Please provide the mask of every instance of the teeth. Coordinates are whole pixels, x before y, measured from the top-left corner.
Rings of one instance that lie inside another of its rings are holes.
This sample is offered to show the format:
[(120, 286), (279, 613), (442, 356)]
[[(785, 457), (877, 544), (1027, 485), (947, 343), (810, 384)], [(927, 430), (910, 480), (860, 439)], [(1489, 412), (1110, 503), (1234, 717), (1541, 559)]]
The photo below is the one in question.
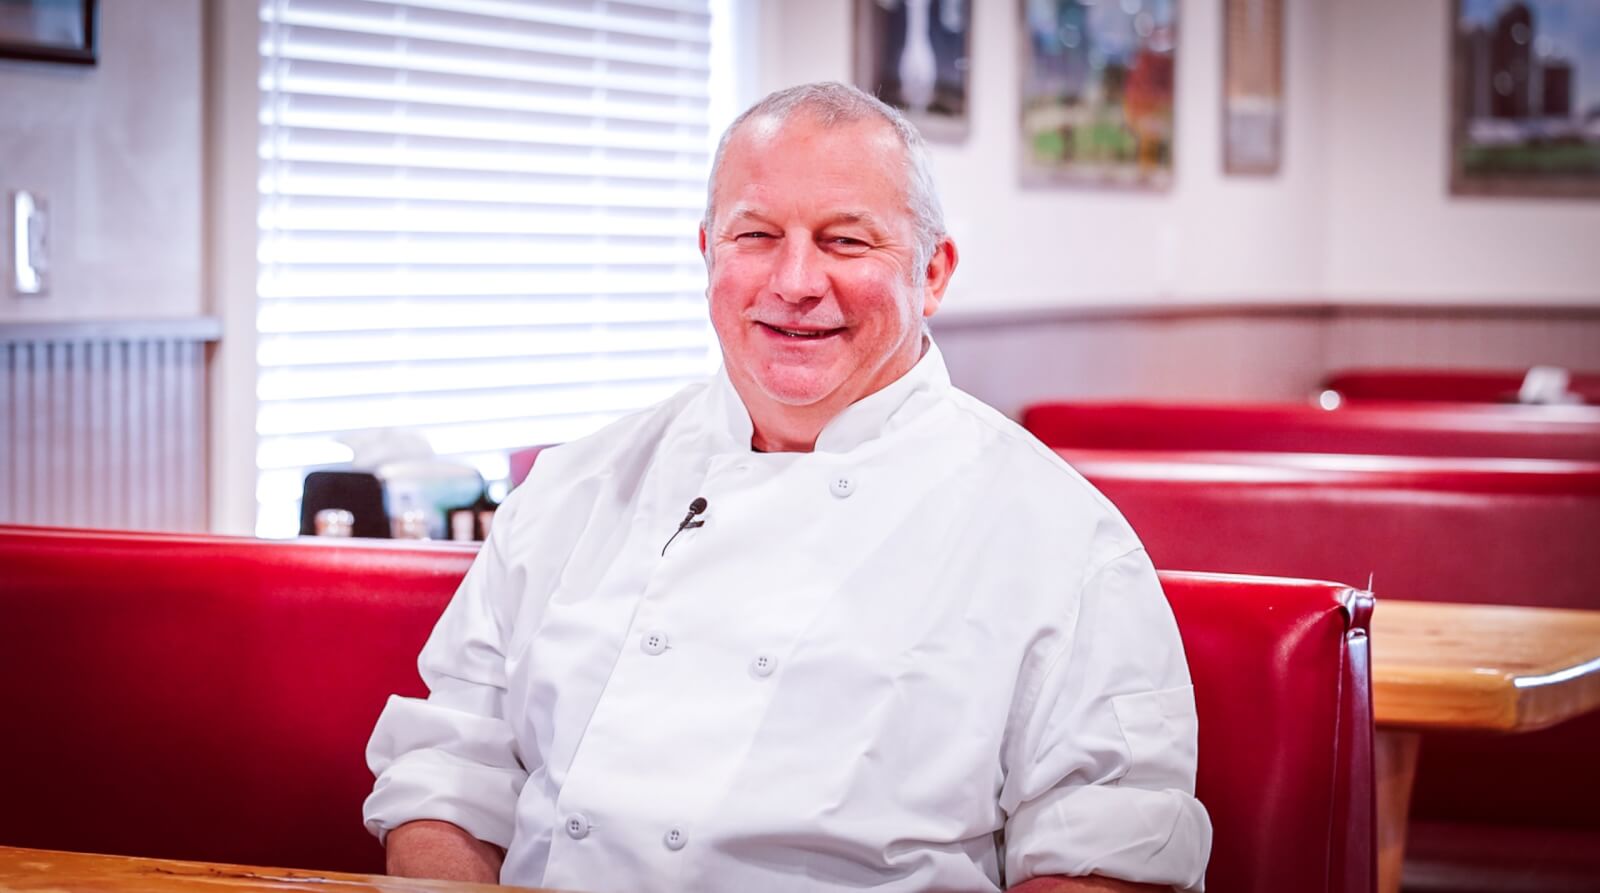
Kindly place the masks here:
[(790, 337), (799, 338), (817, 338), (831, 333), (832, 330), (816, 331), (805, 331), (791, 330), (775, 326), (768, 326), (771, 328)]

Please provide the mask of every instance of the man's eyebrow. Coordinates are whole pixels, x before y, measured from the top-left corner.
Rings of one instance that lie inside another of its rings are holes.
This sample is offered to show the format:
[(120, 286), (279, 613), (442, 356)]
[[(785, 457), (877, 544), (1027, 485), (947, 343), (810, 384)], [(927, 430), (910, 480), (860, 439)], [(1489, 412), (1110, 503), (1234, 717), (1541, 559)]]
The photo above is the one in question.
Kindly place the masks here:
[[(876, 215), (864, 210), (837, 212), (824, 220), (823, 226), (852, 225), (860, 225), (878, 235), (887, 231)], [(739, 221), (750, 220), (765, 223), (771, 221), (762, 210), (755, 206), (741, 203), (731, 206), (723, 219), (729, 226)]]
[(846, 211), (834, 215), (828, 219), (827, 225), (848, 224), (857, 224), (879, 233), (886, 231), (875, 215), (865, 211)]
[(762, 213), (752, 205), (741, 203), (732, 206), (727, 212), (726, 219), (731, 220), (743, 218), (752, 218), (762, 220), (766, 219)]

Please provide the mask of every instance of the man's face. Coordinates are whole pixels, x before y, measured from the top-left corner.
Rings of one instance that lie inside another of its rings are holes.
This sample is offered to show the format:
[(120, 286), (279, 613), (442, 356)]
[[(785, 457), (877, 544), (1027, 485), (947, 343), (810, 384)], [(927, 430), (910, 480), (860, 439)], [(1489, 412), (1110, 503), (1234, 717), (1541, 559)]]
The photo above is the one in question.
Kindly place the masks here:
[(915, 364), (921, 353), (921, 319), (937, 310), (954, 253), (936, 252), (928, 282), (914, 287), (914, 224), (905, 204), (905, 151), (887, 124), (869, 120), (825, 129), (802, 111), (780, 125), (764, 119), (749, 119), (731, 139), (718, 174), (712, 231), (700, 233), (708, 265), (710, 311), (731, 380), (754, 415), (764, 411), (832, 415), (899, 378)]

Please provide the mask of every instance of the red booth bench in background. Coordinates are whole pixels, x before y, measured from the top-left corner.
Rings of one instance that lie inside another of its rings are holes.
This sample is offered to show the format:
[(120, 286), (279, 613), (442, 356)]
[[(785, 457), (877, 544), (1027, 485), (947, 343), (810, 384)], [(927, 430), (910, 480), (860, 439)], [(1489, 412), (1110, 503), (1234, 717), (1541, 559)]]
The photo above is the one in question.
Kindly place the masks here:
[[(1470, 403), (1517, 403), (1527, 371), (1452, 369), (1360, 369), (1337, 373), (1324, 380), (1323, 389), (1337, 392), (1343, 400), (1364, 401), (1420, 401)], [(1570, 373), (1565, 388), (1568, 394), (1586, 404), (1600, 404), (1600, 374)]]
[(1514, 407), (1425, 404), (1366, 405), (1329, 411), (1302, 404), (1190, 404), (1058, 402), (1033, 404), (1023, 411), (1022, 424), (1048, 446), (1064, 448), (1136, 450), (1317, 452), (1454, 457), (1505, 457), (1600, 461), (1600, 407)]
[[(1058, 451), (1123, 511), (1160, 567), (1368, 581), (1381, 599), (1600, 609), (1600, 464), (1533, 460), (1427, 459), (1396, 457), (1086, 450)], [(1471, 875), (1484, 885), (1463, 889), (1501, 890), (1491, 868), (1521, 867), (1519, 890), (1571, 890), (1586, 875), (1600, 889), (1600, 761), (1600, 716), (1592, 714), (1543, 731), (1513, 736), (1438, 734), (1424, 736), (1413, 802), (1408, 852), (1414, 875), (1431, 871)]]
[[(372, 783), (362, 757), (369, 732), (389, 693), (420, 694), (415, 656), (473, 556), (469, 548), (372, 542), (271, 542), (214, 537), (0, 528), (0, 691), (0, 712), (9, 724), (0, 741), (0, 845), (351, 871), (380, 870), (382, 851), (361, 826), (360, 806)], [(1367, 623), (1371, 599), (1337, 584), (1167, 573), (1162, 577), (1188, 651), (1200, 718), (1198, 795), (1211, 812), (1216, 834), (1207, 888), (1218, 893), (1353, 893), (1372, 890), (1373, 803)]]

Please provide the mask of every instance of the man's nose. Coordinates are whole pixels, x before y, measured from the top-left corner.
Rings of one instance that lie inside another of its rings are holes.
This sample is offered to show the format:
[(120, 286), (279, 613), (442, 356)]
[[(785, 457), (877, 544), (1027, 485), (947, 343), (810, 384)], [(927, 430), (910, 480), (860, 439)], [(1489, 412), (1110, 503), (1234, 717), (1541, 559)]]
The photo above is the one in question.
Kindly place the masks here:
[(772, 272), (770, 288), (777, 297), (790, 303), (798, 303), (822, 297), (828, 288), (824, 265), (826, 260), (816, 245), (809, 239), (789, 237), (785, 239), (776, 267)]

